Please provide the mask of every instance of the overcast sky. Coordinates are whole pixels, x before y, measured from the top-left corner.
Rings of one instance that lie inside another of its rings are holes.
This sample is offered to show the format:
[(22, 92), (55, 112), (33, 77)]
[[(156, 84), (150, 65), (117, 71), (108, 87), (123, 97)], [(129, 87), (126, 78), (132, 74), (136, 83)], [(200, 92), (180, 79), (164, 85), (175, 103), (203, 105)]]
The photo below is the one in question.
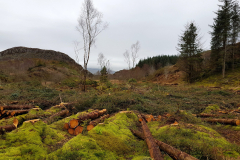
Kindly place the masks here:
[[(160, 55), (173, 55), (178, 54), (176, 50), (179, 35), (184, 31), (184, 25), (188, 22), (195, 21), (201, 30), (202, 41), (206, 50), (210, 48), (210, 37), (209, 32), (212, 29), (208, 26), (213, 24), (213, 18), (217, 16), (213, 13), (218, 10), (218, 4), (222, 4), (217, 0), (93, 0), (94, 5), (99, 11), (103, 13), (103, 21), (108, 22), (110, 26), (97, 37), (96, 46), (93, 47), (88, 66), (90, 68), (100, 68), (97, 64), (98, 53), (102, 52), (106, 58), (110, 60), (112, 70), (116, 71), (122, 69), (127, 68), (123, 55), (126, 49), (130, 49), (131, 45), (138, 40), (141, 46), (139, 53), (139, 59)], [(13, 47), (21, 46), (44, 49), (56, 50), (67, 54), (75, 60), (74, 46), (73, 42), (78, 41), (83, 45), (82, 37), (76, 29), (77, 24), (77, 20), (80, 14), (83, 0), (0, 0), (0, 51)], [(81, 51), (80, 60), (81, 66), (83, 59), (83, 51)]]

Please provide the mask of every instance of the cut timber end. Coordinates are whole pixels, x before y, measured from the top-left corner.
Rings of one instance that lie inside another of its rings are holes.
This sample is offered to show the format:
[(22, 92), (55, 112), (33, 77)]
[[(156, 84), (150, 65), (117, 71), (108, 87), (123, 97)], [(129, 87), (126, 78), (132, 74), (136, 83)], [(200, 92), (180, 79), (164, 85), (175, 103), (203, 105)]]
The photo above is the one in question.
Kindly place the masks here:
[(28, 123), (31, 122), (32, 124), (40, 120), (41, 119), (34, 119), (32, 120), (24, 121), (24, 123)]
[(69, 134), (74, 135), (74, 129), (70, 128), (69, 127), (68, 132)]
[(94, 127), (94, 125), (90, 124), (87, 126), (87, 130), (89, 131), (93, 129)]
[(67, 130), (69, 129), (69, 124), (67, 123), (64, 124), (64, 129)]
[(240, 125), (240, 120), (237, 120), (236, 123), (236, 125)]
[(79, 125), (79, 123), (77, 119), (73, 119), (69, 121), (69, 127), (74, 129), (75, 128)]
[(13, 125), (17, 128), (19, 122), (18, 119), (15, 118), (13, 121)]
[(83, 129), (83, 127), (81, 126), (77, 126), (79, 127), (76, 127), (74, 131), (74, 135), (78, 135), (78, 134), (82, 133)]

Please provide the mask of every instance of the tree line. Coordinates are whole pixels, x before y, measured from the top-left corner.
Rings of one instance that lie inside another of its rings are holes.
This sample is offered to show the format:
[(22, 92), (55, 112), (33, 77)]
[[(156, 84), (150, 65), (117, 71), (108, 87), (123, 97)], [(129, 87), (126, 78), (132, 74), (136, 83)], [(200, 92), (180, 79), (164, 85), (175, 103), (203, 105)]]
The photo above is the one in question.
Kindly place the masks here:
[(176, 64), (176, 63), (178, 60), (179, 56), (175, 55), (157, 55), (159, 56), (149, 57), (145, 59), (145, 58), (142, 60), (140, 59), (136, 66), (142, 68), (143, 68), (144, 65), (148, 65), (154, 67), (155, 70), (156, 68), (156, 70), (160, 68), (164, 67), (168, 65), (172, 65)]

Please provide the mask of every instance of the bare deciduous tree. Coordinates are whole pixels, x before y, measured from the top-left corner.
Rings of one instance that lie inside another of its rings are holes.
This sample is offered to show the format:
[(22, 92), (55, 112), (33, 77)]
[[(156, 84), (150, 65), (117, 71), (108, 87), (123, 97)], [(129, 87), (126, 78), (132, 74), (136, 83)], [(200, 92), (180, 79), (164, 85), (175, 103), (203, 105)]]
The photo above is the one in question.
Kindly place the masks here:
[(110, 61), (106, 59), (103, 53), (99, 53), (98, 58), (98, 63), (101, 67), (101, 69), (105, 66), (107, 70), (108, 73), (112, 72), (110, 70)]
[(133, 68), (135, 67), (135, 63), (138, 57), (138, 52), (140, 48), (140, 46), (139, 41), (137, 41), (135, 45), (134, 43), (131, 47), (132, 56)]
[(127, 63), (129, 70), (130, 68), (130, 58), (129, 51), (127, 50), (123, 53), (125, 60), (125, 62)]
[(84, 55), (84, 79), (83, 83), (84, 83), (83, 91), (86, 91), (86, 85), (87, 71), (87, 67), (89, 59), (91, 48), (95, 43), (96, 39), (96, 38), (103, 30), (107, 28), (108, 24), (107, 23), (103, 23), (102, 18), (103, 17), (102, 13), (97, 10), (93, 5), (92, 0), (84, 0), (81, 13), (79, 17), (78, 22), (77, 30), (81, 33), (83, 41), (84, 47), (83, 45)]

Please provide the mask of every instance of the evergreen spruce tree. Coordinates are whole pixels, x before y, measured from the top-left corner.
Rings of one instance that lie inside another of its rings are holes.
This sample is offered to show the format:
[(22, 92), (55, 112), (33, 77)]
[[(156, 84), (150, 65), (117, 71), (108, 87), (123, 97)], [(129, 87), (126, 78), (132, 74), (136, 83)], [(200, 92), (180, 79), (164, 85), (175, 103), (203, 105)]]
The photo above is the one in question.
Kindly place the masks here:
[(180, 55), (178, 63), (179, 65), (180, 70), (184, 71), (186, 74), (186, 78), (189, 83), (191, 83), (196, 79), (198, 78), (201, 72), (201, 62), (202, 64), (201, 52), (203, 51), (201, 48), (200, 38), (198, 34), (199, 31), (195, 24), (192, 21), (191, 23), (186, 25), (185, 27), (186, 29), (184, 32), (180, 37), (178, 46), (177, 50), (179, 51)]
[(105, 83), (107, 82), (108, 78), (107, 68), (104, 66), (100, 72), (101, 74), (100, 78), (100, 82)]
[(214, 18), (214, 22), (212, 26), (211, 26), (213, 30), (214, 31), (210, 32), (212, 36), (211, 43), (211, 48), (212, 52), (211, 57), (212, 64), (214, 65), (214, 69), (218, 67), (221, 62), (222, 64), (222, 71), (223, 79), (225, 76), (226, 65), (227, 51), (227, 45), (229, 44), (229, 40), (231, 33), (231, 23), (232, 11), (231, 13), (232, 7), (232, 1), (230, 0), (223, 0), (222, 2), (225, 4), (221, 5), (220, 4), (220, 9), (216, 12), (217, 16), (218, 17)]
[(231, 25), (232, 27), (230, 39), (231, 47), (231, 52), (232, 66), (233, 71), (234, 69), (234, 63), (236, 48), (236, 42), (237, 42), (240, 30), (240, 14), (238, 1), (235, 1), (233, 4), (232, 10)]

